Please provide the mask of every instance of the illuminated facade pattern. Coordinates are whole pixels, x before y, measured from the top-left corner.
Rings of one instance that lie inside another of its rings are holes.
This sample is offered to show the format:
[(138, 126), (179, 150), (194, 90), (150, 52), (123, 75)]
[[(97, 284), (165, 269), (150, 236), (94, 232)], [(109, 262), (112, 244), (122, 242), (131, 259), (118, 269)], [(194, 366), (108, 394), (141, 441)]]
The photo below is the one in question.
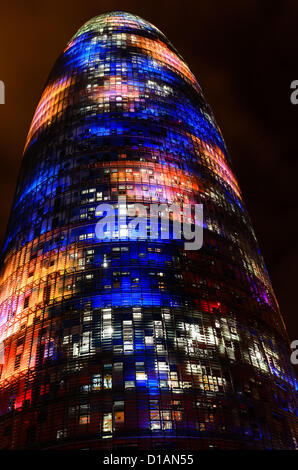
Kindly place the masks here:
[[(0, 367), (0, 448), (73, 448), (104, 449), (135, 446), (141, 449), (264, 448), (295, 448), (296, 425), (295, 380), (290, 364), (286, 334), (279, 310), (220, 130), (193, 74), (163, 34), (141, 18), (123, 12), (113, 12), (95, 18), (85, 24), (71, 40), (54, 66), (34, 116), (27, 138), (22, 166), (4, 247), (0, 291), (0, 340), (4, 350), (4, 363)], [(128, 203), (202, 203), (204, 207), (204, 245), (199, 251), (185, 251), (181, 240), (117, 239), (100, 241), (95, 237), (96, 207), (103, 202), (116, 204), (125, 195)]]

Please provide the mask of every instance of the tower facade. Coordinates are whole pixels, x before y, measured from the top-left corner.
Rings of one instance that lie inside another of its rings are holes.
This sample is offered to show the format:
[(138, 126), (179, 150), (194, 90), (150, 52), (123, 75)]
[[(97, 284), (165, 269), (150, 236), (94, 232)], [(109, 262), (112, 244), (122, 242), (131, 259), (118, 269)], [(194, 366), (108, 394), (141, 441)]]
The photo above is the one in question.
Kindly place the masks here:
[[(85, 24), (69, 42), (52, 70), (35, 113), (28, 135), (2, 257), (0, 293), (0, 343), (2, 348), (0, 370), (0, 448), (19, 449), (113, 449), (130, 446), (140, 449), (184, 449), (295, 448), (296, 427), (295, 384), (285, 328), (220, 130), (193, 74), (165, 36), (150, 23), (128, 13), (112, 12), (94, 18)], [(107, 232), (103, 240), (96, 236), (96, 223), (103, 214), (97, 206), (109, 203), (117, 211), (123, 198), (131, 208), (136, 204), (204, 204), (204, 244), (199, 250), (185, 250), (181, 240), (143, 237), (132, 240), (120, 232), (117, 237)]]

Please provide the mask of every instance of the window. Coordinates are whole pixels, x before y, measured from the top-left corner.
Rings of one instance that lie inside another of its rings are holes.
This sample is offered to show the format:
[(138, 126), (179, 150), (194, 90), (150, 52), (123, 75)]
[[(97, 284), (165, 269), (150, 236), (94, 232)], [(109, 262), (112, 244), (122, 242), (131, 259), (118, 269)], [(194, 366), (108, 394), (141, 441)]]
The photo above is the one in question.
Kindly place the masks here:
[(124, 411), (115, 411), (114, 417), (115, 421), (115, 424), (120, 424), (124, 423)]
[(92, 389), (95, 390), (100, 390), (101, 388), (101, 375), (99, 374), (95, 374), (94, 376), (93, 374), (92, 383)]
[(112, 389), (112, 375), (110, 374), (105, 374), (104, 379), (104, 389)]
[(62, 439), (67, 437), (67, 429), (65, 428), (66, 429), (57, 430), (56, 434), (56, 438), (57, 440)]
[(18, 354), (15, 358), (14, 368), (15, 370), (19, 368), (20, 366), (22, 354)]

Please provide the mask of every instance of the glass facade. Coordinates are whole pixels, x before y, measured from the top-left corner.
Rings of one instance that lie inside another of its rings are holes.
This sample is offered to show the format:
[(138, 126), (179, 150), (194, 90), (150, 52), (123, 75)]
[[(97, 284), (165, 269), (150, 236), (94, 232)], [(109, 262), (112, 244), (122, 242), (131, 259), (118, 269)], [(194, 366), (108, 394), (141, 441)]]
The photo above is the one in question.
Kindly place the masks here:
[[(70, 41), (54, 66), (34, 115), (28, 135), (2, 257), (0, 293), (0, 337), (3, 359), (0, 365), (0, 448), (67, 449), (118, 449), (129, 446), (144, 449), (275, 448), (294, 449), (297, 429), (295, 393), (296, 387), (285, 328), (221, 133), (196, 79), (177, 51), (159, 30), (139, 17), (124, 12), (112, 12), (94, 18), (85, 24)], [(95, 225), (100, 216), (96, 206), (102, 203), (113, 204), (117, 212), (119, 200), (125, 197), (128, 204), (204, 204), (204, 240), (202, 249), (185, 251), (182, 241), (144, 238), (129, 241), (126, 235), (99, 240), (95, 235)]]

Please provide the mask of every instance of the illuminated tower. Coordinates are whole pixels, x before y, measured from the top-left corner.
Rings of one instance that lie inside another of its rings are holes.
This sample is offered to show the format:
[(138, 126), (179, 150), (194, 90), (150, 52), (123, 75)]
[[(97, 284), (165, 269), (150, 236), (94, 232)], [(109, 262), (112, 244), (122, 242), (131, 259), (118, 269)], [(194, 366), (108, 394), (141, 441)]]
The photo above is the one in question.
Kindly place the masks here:
[[(0, 330), (4, 361), (0, 369), (0, 448), (87, 449), (134, 447), (142, 449), (261, 448), (295, 448), (295, 387), (285, 330), (274, 295), (222, 136), (194, 75), (164, 35), (150, 23), (128, 13), (113, 12), (91, 19), (74, 36), (58, 59), (49, 77), (29, 130), (3, 252), (1, 280), (1, 315)], [(95, 225), (100, 216), (96, 207), (101, 203), (117, 205), (119, 196), (126, 198), (128, 204), (175, 203), (204, 204), (204, 243), (200, 250), (185, 250), (181, 240), (109, 238), (100, 241), (95, 235)]]

